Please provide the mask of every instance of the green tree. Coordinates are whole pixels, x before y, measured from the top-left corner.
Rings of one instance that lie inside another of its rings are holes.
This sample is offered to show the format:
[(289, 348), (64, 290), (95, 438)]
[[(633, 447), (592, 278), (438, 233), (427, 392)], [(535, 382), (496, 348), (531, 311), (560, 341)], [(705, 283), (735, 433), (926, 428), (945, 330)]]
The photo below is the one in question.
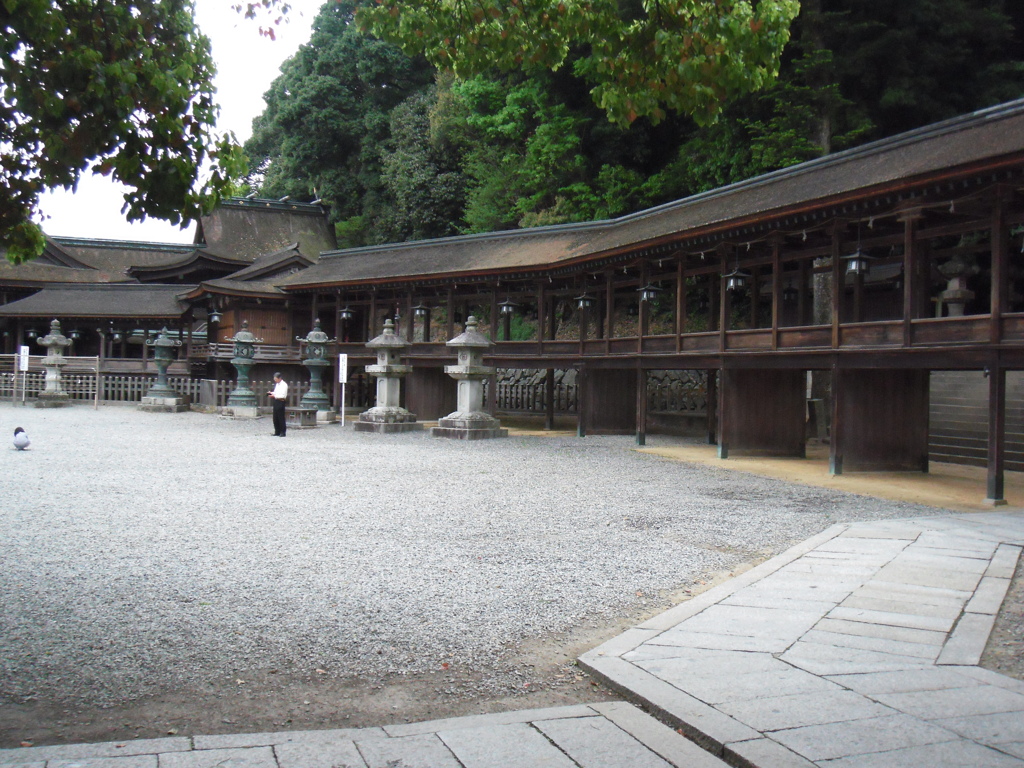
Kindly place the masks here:
[(267, 109), (254, 122), (254, 133), (244, 148), (250, 160), (250, 182), (268, 196), (318, 197), (330, 204), (332, 219), (343, 223), (342, 232), (349, 246), (381, 241), (371, 222), (385, 192), (381, 179), (381, 149), (389, 134), (389, 113), (412, 93), (426, 89), (433, 82), (433, 70), (422, 60), (410, 59), (394, 46), (360, 33), (353, 23), (355, 1), (343, 0), (325, 5), (314, 22), (311, 40), (283, 65), (282, 72), (265, 95)]
[(440, 69), (450, 69), (463, 78), (491, 70), (533, 72), (544, 69), (557, 70), (572, 57), (575, 71), (591, 84), (593, 100), (616, 122), (624, 126), (643, 116), (659, 122), (669, 110), (692, 116), (700, 124), (714, 122), (726, 100), (767, 86), (778, 74), (779, 58), (789, 36), (789, 26), (799, 9), (798, 0), (622, 0), (381, 0), (359, 9), (359, 23), (378, 36), (401, 45), (410, 54), (422, 54)]
[(420, 240), (454, 235), (460, 232), (465, 203), (467, 179), (461, 168), (463, 148), (458, 144), (458, 138), (443, 130), (432, 130), (432, 115), (439, 105), (435, 87), (427, 91), (415, 93), (392, 110), (389, 116), (390, 137), (383, 143), (381, 181), (385, 190), (381, 206), (375, 214), (374, 228), (388, 241)]
[(114, 178), (128, 187), (123, 212), (132, 221), (154, 216), (177, 224), (210, 209), (245, 163), (231, 136), (219, 136), (213, 131), (218, 110), (214, 102), (209, 40), (196, 28), (191, 0), (4, 0), (0, 5), (0, 197), (0, 242), (13, 262), (36, 256), (43, 248), (43, 234), (37, 223), (39, 195), (48, 188), (73, 188), (88, 169)]

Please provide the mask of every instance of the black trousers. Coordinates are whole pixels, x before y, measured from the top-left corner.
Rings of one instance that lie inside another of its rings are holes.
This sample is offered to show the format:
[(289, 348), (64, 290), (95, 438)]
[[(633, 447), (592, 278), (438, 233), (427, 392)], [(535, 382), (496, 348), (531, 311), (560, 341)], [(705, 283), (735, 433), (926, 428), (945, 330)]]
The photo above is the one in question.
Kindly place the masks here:
[(273, 417), (274, 435), (286, 435), (286, 425), (285, 412), (286, 400), (274, 398), (273, 401)]

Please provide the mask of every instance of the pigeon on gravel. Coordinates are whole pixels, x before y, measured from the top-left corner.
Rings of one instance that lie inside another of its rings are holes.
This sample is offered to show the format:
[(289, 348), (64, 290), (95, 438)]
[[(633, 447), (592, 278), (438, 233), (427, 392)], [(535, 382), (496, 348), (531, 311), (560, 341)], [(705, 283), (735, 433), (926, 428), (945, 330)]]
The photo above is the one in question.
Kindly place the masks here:
[(14, 445), (17, 450), (24, 450), (29, 447), (30, 441), (23, 428), (19, 427), (14, 430), (14, 439), (13, 441)]

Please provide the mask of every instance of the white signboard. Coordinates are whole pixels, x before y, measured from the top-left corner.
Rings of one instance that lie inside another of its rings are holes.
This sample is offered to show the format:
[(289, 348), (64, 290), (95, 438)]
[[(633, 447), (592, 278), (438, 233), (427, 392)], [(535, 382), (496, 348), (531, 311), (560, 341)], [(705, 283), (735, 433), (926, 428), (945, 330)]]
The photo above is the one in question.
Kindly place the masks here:
[(338, 367), (339, 375), (339, 383), (343, 384), (347, 383), (348, 355), (346, 354), (339, 354), (339, 363)]
[(29, 358), (30, 348), (27, 346), (20, 346), (18, 360), (18, 371), (28, 371), (29, 367)]

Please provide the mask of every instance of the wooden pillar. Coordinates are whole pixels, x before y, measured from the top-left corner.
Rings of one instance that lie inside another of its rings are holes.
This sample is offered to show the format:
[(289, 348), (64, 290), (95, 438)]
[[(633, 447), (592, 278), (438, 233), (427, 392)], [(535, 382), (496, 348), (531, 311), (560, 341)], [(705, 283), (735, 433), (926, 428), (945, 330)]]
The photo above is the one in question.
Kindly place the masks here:
[(843, 463), (842, 440), (843, 436), (842, 405), (841, 401), (843, 393), (839, 380), (840, 376), (837, 363), (833, 362), (830, 373), (831, 407), (831, 424), (829, 448), (830, 453), (829, 462), (829, 470), (831, 475), (841, 475), (843, 471)]
[(682, 340), (682, 335), (686, 333), (687, 319), (687, 296), (684, 265), (684, 258), (681, 257), (677, 263), (675, 317), (676, 345), (676, 351), (681, 352), (683, 347)]
[(1008, 267), (1008, 243), (1009, 235), (1006, 222), (1006, 210), (1007, 192), (1004, 187), (998, 187), (992, 212), (990, 237), (991, 247), (990, 337), (990, 343), (1000, 343), (1002, 335), (1002, 316), (1007, 309), (1008, 284), (1009, 280)]
[(636, 399), (636, 444), (642, 446), (646, 444), (647, 397), (647, 374), (645, 369), (641, 365), (637, 367)]
[(376, 325), (377, 303), (377, 297), (375, 291), (371, 296), (368, 312), (366, 320), (367, 330), (366, 337), (367, 341), (371, 340), (376, 337)]
[(854, 295), (853, 318), (854, 322), (863, 322), (863, 300), (864, 274), (864, 269), (855, 274), (854, 285)]
[(840, 253), (841, 243), (840, 234), (843, 224), (837, 222), (833, 225), (831, 245), (831, 270), (832, 274), (831, 289), (831, 345), (833, 349), (838, 348), (840, 340), (840, 326), (841, 306), (844, 286), (840, 260)]
[(491, 340), (496, 342), (498, 339), (498, 300), (497, 287), (491, 291), (490, 312), (490, 320)]
[(587, 383), (587, 369), (582, 363), (577, 371), (576, 379), (577, 393), (577, 437), (586, 437), (589, 400), (586, 393)]
[(545, 283), (539, 282), (537, 290), (537, 355), (543, 355), (543, 342), (545, 338), (546, 324), (546, 306), (547, 300), (546, 296)]
[(719, 328), (719, 351), (725, 351), (727, 343), (727, 332), (729, 324), (729, 293), (726, 287), (727, 282), (725, 278), (728, 269), (727, 260), (727, 250), (724, 246), (719, 249), (720, 253), (719, 290), (719, 314), (718, 318)]
[(604, 320), (605, 324), (605, 350), (606, 354), (610, 354), (611, 350), (611, 342), (614, 332), (614, 308), (615, 308), (614, 295), (613, 270), (608, 270), (605, 274), (606, 279), (605, 286), (605, 316)]
[(555, 371), (551, 368), (547, 368), (545, 378), (545, 423), (544, 428), (551, 431), (554, 427), (555, 405), (554, 399), (555, 389)]
[(453, 287), (449, 286), (447, 292), (447, 297), (446, 301), (447, 307), (447, 326), (446, 328), (447, 340), (450, 340), (454, 338), (454, 317), (455, 313), (454, 298), (454, 292)]
[(750, 311), (749, 326), (752, 330), (758, 328), (760, 304), (760, 267), (752, 267), (751, 272), (750, 303)]
[(782, 307), (782, 292), (780, 246), (778, 235), (772, 237), (771, 247), (772, 269), (771, 307), (772, 321), (771, 330), (772, 334), (771, 341), (771, 350), (777, 350)]
[(1004, 495), (1005, 423), (1006, 372), (996, 357), (992, 364), (986, 370), (989, 388), (987, 456), (987, 495), (985, 503), (995, 506), (1007, 505)]
[(912, 320), (919, 317), (920, 300), (918, 295), (927, 289), (929, 282), (926, 275), (919, 274), (920, 255), (916, 236), (918, 223), (921, 217), (920, 211), (913, 211), (905, 214), (902, 218), (904, 225), (904, 254), (903, 273), (904, 277), (903, 296), (903, 347), (911, 346), (913, 342), (913, 332)]
[(707, 430), (707, 444), (712, 445), (717, 444), (718, 420), (718, 396), (717, 377), (718, 373), (717, 369), (708, 369), (706, 373), (706, 408)]
[(801, 259), (799, 263), (799, 280), (798, 289), (797, 322), (797, 326), (805, 326), (813, 324), (809, 321), (808, 314), (808, 309), (813, 306), (813, 302), (808, 300), (811, 298), (810, 286), (811, 262), (807, 259)]
[(406, 302), (406, 317), (405, 338), (408, 343), (414, 343), (414, 338), (415, 314), (413, 309), (414, 305), (414, 295), (411, 291), (407, 293)]

